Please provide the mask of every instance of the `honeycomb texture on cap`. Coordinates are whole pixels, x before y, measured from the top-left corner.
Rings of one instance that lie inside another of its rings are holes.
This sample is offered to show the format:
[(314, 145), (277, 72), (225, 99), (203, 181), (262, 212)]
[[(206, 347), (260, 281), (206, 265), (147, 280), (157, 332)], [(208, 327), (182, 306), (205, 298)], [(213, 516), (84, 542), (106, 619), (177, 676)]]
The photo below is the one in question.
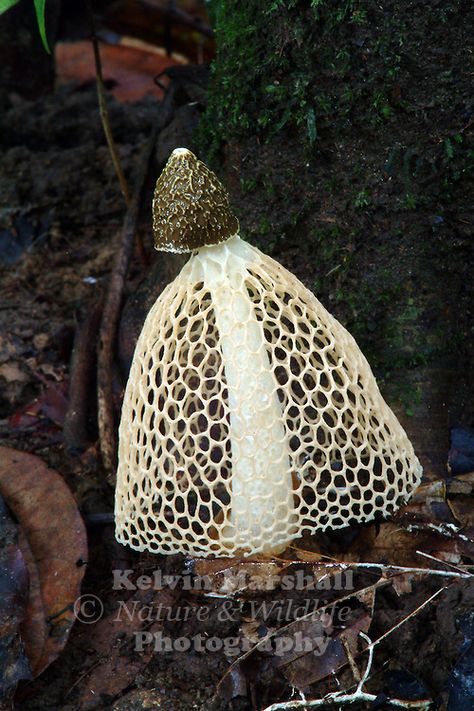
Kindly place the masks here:
[(238, 220), (230, 210), (228, 193), (218, 179), (216, 175), (189, 150), (182, 148), (173, 151), (157, 182), (152, 205), (155, 249), (173, 252), (190, 252), (203, 246), (218, 244), (236, 234), (239, 228)]
[(289, 271), (236, 236), (220, 245), (202, 249), (193, 255), (175, 280), (163, 291), (148, 315), (138, 341), (125, 394), (120, 429), (118, 481), (116, 492), (116, 532), (119, 541), (136, 549), (168, 554), (180, 552), (198, 556), (227, 556), (277, 552), (302, 534), (371, 520), (378, 513), (387, 516), (407, 500), (420, 481), (422, 470), (408, 437), (382, 397), (369, 366), (352, 336)]

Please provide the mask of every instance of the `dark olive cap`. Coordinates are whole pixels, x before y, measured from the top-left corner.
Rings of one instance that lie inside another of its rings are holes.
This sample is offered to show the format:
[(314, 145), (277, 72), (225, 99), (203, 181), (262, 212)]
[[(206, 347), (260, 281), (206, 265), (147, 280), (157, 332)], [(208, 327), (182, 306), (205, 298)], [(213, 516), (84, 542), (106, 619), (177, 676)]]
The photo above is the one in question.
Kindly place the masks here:
[(237, 233), (239, 228), (238, 220), (230, 210), (228, 194), (214, 173), (190, 151), (184, 148), (177, 148), (171, 155), (156, 184), (153, 201), (153, 225), (155, 249), (173, 252), (190, 252), (205, 246), (219, 244)]

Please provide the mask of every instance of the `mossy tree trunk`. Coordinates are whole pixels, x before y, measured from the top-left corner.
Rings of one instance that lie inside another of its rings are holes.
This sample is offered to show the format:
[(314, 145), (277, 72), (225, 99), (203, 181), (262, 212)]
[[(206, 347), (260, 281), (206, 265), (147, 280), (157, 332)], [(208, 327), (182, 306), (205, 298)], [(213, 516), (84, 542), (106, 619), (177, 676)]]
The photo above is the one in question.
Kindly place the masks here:
[(468, 173), (473, 163), (472, 130), (472, 54), (469, 49), (474, 27), (472, 4), (458, 0), (440, 0), (429, 5), (404, 0), (380, 3), (370, 0), (273, 0), (265, 4), (254, 0), (212, 0), (209, 4), (217, 34), (218, 53), (213, 68), (213, 86), (199, 132), (201, 154), (211, 160), (229, 187), (245, 236), (291, 268), (356, 337), (379, 377), (389, 400), (414, 418), (404, 422), (439, 471), (444, 471), (451, 424), (472, 425), (472, 244)]

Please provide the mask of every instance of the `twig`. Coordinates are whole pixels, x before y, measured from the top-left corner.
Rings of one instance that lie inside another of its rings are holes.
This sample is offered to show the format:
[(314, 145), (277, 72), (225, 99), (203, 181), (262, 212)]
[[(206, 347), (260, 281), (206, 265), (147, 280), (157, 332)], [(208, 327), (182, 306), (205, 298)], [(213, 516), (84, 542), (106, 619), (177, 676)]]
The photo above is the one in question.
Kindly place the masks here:
[(361, 692), (369, 677), (372, 668), (373, 660), (373, 652), (374, 648), (371, 644), (371, 639), (364, 632), (360, 631), (358, 635), (370, 644), (367, 648), (368, 652), (368, 659), (365, 671), (363, 675), (360, 679), (356, 691)]
[[(351, 693), (339, 692), (333, 692), (320, 699), (312, 700), (299, 700), (274, 703), (263, 711), (285, 711), (293, 709), (306, 709), (322, 707), (327, 704), (351, 704), (359, 702), (374, 702), (378, 696), (361, 691), (362, 687), (367, 680), (372, 662), (374, 647), (417, 614), (449, 586), (445, 586), (436, 591), (431, 597), (426, 600), (413, 611), (375, 641), (371, 642), (367, 636), (362, 633), (359, 634), (371, 643), (359, 653), (369, 652), (369, 661), (366, 670), (359, 683), (355, 692)], [(430, 708), (431, 700), (408, 701), (397, 699), (386, 699), (385, 703), (396, 708), (426, 710)], [(236, 665), (240, 663), (263, 643), (275, 634), (279, 633), (295, 622), (293, 621), (288, 625), (269, 634), (261, 640), (251, 649), (234, 661), (219, 682), (217, 690), (225, 678)], [(374, 588), (376, 589), (389, 581), (385, 580), (363, 589), (352, 593), (328, 604), (318, 610), (319, 613), (329, 607), (350, 598), (363, 595), (363, 593)], [(303, 620), (315, 614), (315, 610), (299, 618), (297, 622)]]
[(82, 515), (87, 527), (98, 527), (110, 525), (114, 523), (114, 512), (109, 512), (105, 513), (82, 514)]
[(153, 131), (143, 151), (143, 157), (132, 200), (126, 214), (116, 251), (103, 311), (98, 349), (98, 367), (97, 378), (98, 400), (98, 422), (100, 446), (104, 468), (111, 474), (115, 470), (116, 460), (116, 428), (113, 398), (113, 371), (114, 353), (123, 289), (133, 247), (134, 237), (136, 233), (141, 199), (145, 187), (148, 170), (155, 144), (158, 126)]
[(103, 662), (104, 657), (102, 656), (90, 665), (86, 670), (82, 672), (79, 676), (64, 694), (64, 699), (66, 699), (80, 682), (92, 672), (96, 668)]
[(85, 446), (88, 440), (87, 434), (88, 406), (90, 399), (90, 388), (97, 350), (97, 336), (102, 312), (103, 300), (101, 297), (85, 320), (77, 327), (71, 362), (68, 398), (69, 402), (63, 429), (63, 435), (64, 441), (69, 448), (81, 448)]
[[(422, 574), (452, 578), (461, 578), (466, 579), (474, 577), (472, 573), (458, 568), (459, 572), (451, 571), (447, 571), (425, 568), (406, 567), (372, 562), (362, 563), (340, 561), (342, 562), (326, 563), (316, 564), (321, 567), (331, 569), (331, 568), (342, 569), (352, 568), (357, 569), (369, 569), (374, 568), (388, 574), (393, 571), (397, 574), (403, 574), (407, 573), (414, 574)], [(417, 553), (422, 554), (419, 550)], [(438, 561), (441, 563), (445, 561)]]
[(350, 648), (349, 640), (341, 636), (341, 642), (344, 649), (345, 654), (352, 672), (352, 674), (356, 682), (360, 683), (361, 679), (361, 676)]
[(87, 13), (91, 31), (91, 38), (94, 54), (97, 91), (100, 115), (109, 150), (126, 205), (130, 208), (130, 195), (128, 186), (121, 164), (113, 137), (105, 95), (99, 46), (91, 0), (86, 0)]
[(473, 575), (459, 566), (455, 565), (451, 563), (435, 557), (423, 551), (418, 551), (417, 549), (416, 553), (421, 556), (425, 557), (438, 563), (446, 566), (451, 568), (461, 574), (461, 577), (474, 577)]
[(374, 642), (371, 643), (371, 647), (375, 647), (377, 645), (396, 630), (404, 624), (410, 619), (416, 615), (423, 609), (448, 587), (447, 585), (438, 590), (408, 615), (395, 625), (386, 632)]
[(113, 482), (116, 459), (116, 432), (113, 402), (113, 352), (116, 338), (123, 288), (132, 250), (133, 240), (136, 229), (140, 199), (145, 187), (148, 170), (159, 132), (169, 123), (173, 111), (176, 89), (172, 83), (161, 106), (160, 114), (148, 143), (144, 150), (142, 169), (137, 179), (133, 197), (125, 218), (117, 251), (115, 257), (106, 298), (99, 339), (97, 386), (98, 392), (98, 420), (100, 447), (104, 466)]
[(352, 598), (362, 596), (366, 593), (375, 589), (386, 586), (390, 584), (389, 580), (384, 579), (378, 581), (371, 585), (356, 591), (350, 593), (321, 607), (293, 620), (279, 629), (275, 629), (260, 640), (251, 648), (235, 659), (220, 679), (217, 686), (217, 694), (227, 676), (240, 664), (254, 652), (276, 635), (282, 633), (296, 622), (300, 622), (313, 617), (316, 613), (320, 614), (329, 608), (341, 603)]
[[(351, 705), (356, 703), (367, 702), (371, 703), (377, 701), (380, 696), (363, 691), (364, 687), (369, 678), (373, 663), (374, 648), (386, 635), (383, 636), (374, 642), (363, 632), (359, 632), (359, 636), (363, 638), (369, 644), (362, 653), (368, 651), (368, 658), (365, 670), (357, 685), (355, 691), (351, 693), (341, 691), (329, 693), (322, 698), (311, 700), (298, 700), (283, 702), (278, 702), (268, 707), (263, 711), (287, 711), (293, 709), (302, 709), (321, 708), (325, 706), (337, 704), (344, 705), (344, 704)], [(384, 703), (389, 706), (396, 708), (412, 710), (417, 709), (422, 711), (426, 711), (431, 707), (432, 701), (428, 699), (418, 700), (406, 700), (385, 698)], [(428, 600), (419, 608), (401, 622), (403, 623), (417, 612), (422, 607), (430, 602), (440, 591), (439, 591)], [(387, 634), (397, 628), (394, 626)]]
[(405, 526), (405, 530), (408, 532), (421, 531), (426, 531), (433, 532), (450, 539), (460, 540), (469, 544), (474, 544), (474, 539), (467, 536), (460, 532), (460, 528), (450, 523), (441, 523), (437, 524), (431, 523), (412, 523)]
[[(298, 700), (283, 702), (278, 702), (268, 707), (263, 711), (287, 711), (293, 709), (301, 709), (321, 708), (328, 705), (341, 704), (345, 704), (350, 705), (356, 703), (377, 701), (379, 696), (363, 691), (363, 686), (367, 681), (372, 667), (373, 659), (373, 647), (369, 646), (367, 649), (369, 653), (369, 657), (364, 674), (361, 679), (355, 691), (351, 693), (341, 692), (331, 692), (320, 699), (310, 700)], [(385, 698), (384, 703), (396, 708), (426, 711), (430, 708), (432, 701), (427, 699), (414, 701)], [(360, 632), (361, 637), (370, 642), (370, 639), (364, 633)]]

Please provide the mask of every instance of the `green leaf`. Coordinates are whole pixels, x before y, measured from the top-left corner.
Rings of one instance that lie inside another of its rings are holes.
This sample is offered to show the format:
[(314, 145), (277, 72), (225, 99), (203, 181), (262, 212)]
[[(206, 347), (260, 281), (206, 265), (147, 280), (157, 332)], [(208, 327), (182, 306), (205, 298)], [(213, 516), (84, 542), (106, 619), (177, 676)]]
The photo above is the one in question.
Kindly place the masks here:
[(34, 0), (34, 4), (35, 8), (38, 25), (41, 38), (43, 45), (46, 51), (50, 54), (50, 49), (48, 43), (46, 34), (45, 17), (45, 4), (46, 0)]
[(448, 158), (448, 159), (452, 159), (454, 155), (454, 148), (450, 139), (451, 138), (446, 138), (444, 142), (446, 154)]
[(19, 0), (0, 0), (0, 15), (4, 13), (19, 2)]
[(314, 110), (311, 106), (307, 112), (307, 128), (310, 145), (313, 145), (317, 137), (316, 119)]

